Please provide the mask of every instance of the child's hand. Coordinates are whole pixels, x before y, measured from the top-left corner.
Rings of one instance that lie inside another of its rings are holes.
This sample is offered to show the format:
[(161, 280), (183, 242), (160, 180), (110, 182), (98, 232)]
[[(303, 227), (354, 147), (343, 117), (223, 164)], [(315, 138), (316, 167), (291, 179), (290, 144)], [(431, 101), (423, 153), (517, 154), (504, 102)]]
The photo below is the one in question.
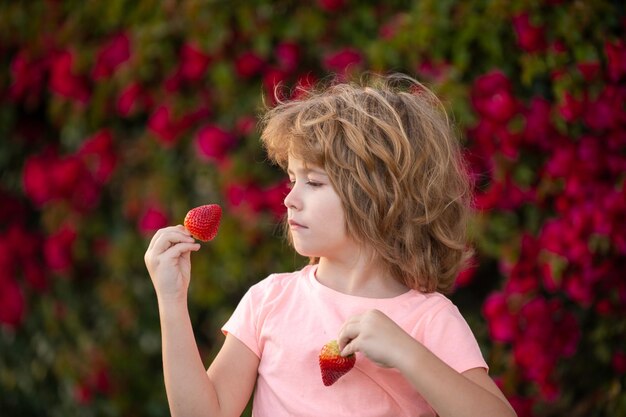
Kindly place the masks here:
[(351, 317), (344, 324), (338, 336), (338, 341), (342, 356), (348, 355), (358, 351), (380, 366), (398, 368), (403, 358), (402, 352), (416, 341), (399, 326), (383, 313), (377, 310), (370, 310), (362, 314)]
[(145, 263), (160, 301), (186, 301), (188, 286), (189, 286), (191, 265), (190, 260), (190, 252), (199, 250), (200, 246), (182, 225), (162, 228), (155, 233), (144, 256)]

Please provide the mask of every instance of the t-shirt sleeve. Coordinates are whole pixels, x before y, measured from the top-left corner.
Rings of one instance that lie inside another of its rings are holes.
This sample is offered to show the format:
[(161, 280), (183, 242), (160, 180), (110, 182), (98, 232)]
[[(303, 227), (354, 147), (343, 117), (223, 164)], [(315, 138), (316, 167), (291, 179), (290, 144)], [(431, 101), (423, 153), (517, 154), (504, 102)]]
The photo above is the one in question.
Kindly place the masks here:
[(258, 316), (255, 311), (254, 292), (254, 287), (252, 287), (244, 295), (233, 313), (226, 323), (222, 327), (222, 331), (225, 335), (230, 334), (246, 345), (248, 348), (260, 358), (261, 354), (258, 340)]
[(488, 370), (488, 366), (483, 357), (480, 348), (472, 331), (456, 306), (450, 303), (446, 303), (446, 305), (439, 309), (432, 317), (425, 333), (424, 344), (427, 348), (456, 371), (461, 373), (473, 368), (484, 368)]

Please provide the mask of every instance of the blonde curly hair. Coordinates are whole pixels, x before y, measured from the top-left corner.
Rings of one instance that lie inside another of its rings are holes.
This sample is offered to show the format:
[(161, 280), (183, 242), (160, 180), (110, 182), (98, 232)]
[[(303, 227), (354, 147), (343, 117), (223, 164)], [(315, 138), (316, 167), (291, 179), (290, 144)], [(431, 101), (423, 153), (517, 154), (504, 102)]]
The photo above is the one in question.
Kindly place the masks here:
[(324, 169), (342, 202), (348, 234), (359, 243), (369, 245), (390, 274), (408, 287), (424, 292), (450, 292), (456, 277), (471, 254), (466, 241), (466, 225), (470, 210), (471, 184), (461, 153), (460, 145), (441, 102), (428, 88), (406, 75), (394, 74), (386, 76), (370, 76), (357, 82), (334, 83), (326, 88), (300, 91), (298, 99), (280, 102), (266, 112), (261, 122), (261, 140), (270, 160), (286, 169), (289, 155)]

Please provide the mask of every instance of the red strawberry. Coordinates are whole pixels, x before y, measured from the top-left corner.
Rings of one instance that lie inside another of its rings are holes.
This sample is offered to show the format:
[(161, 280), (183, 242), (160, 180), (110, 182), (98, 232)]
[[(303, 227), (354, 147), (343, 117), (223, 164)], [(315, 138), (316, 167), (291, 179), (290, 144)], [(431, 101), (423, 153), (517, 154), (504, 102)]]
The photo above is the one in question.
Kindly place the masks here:
[(336, 340), (332, 340), (324, 345), (319, 355), (319, 363), (322, 376), (322, 380), (325, 386), (329, 386), (333, 384), (341, 377), (353, 368), (356, 360), (355, 354), (351, 354), (345, 357), (341, 356), (338, 343)]
[(220, 206), (216, 204), (210, 204), (197, 207), (188, 212), (184, 220), (184, 226), (192, 235), (195, 238), (202, 241), (211, 241), (217, 234), (222, 214), (222, 210)]

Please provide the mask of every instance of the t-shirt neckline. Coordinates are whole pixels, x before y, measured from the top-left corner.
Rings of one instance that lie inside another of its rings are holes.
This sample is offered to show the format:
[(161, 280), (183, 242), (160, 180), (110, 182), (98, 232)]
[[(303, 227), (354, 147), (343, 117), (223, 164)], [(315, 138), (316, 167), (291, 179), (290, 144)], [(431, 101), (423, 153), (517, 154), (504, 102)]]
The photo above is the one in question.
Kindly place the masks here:
[(306, 272), (310, 285), (318, 292), (328, 297), (354, 302), (376, 304), (394, 304), (401, 302), (418, 294), (418, 292), (412, 289), (410, 289), (403, 293), (393, 297), (383, 298), (378, 298), (366, 297), (348, 294), (338, 291), (326, 286), (319, 282), (316, 276), (318, 265), (315, 264), (306, 266), (307, 271)]

